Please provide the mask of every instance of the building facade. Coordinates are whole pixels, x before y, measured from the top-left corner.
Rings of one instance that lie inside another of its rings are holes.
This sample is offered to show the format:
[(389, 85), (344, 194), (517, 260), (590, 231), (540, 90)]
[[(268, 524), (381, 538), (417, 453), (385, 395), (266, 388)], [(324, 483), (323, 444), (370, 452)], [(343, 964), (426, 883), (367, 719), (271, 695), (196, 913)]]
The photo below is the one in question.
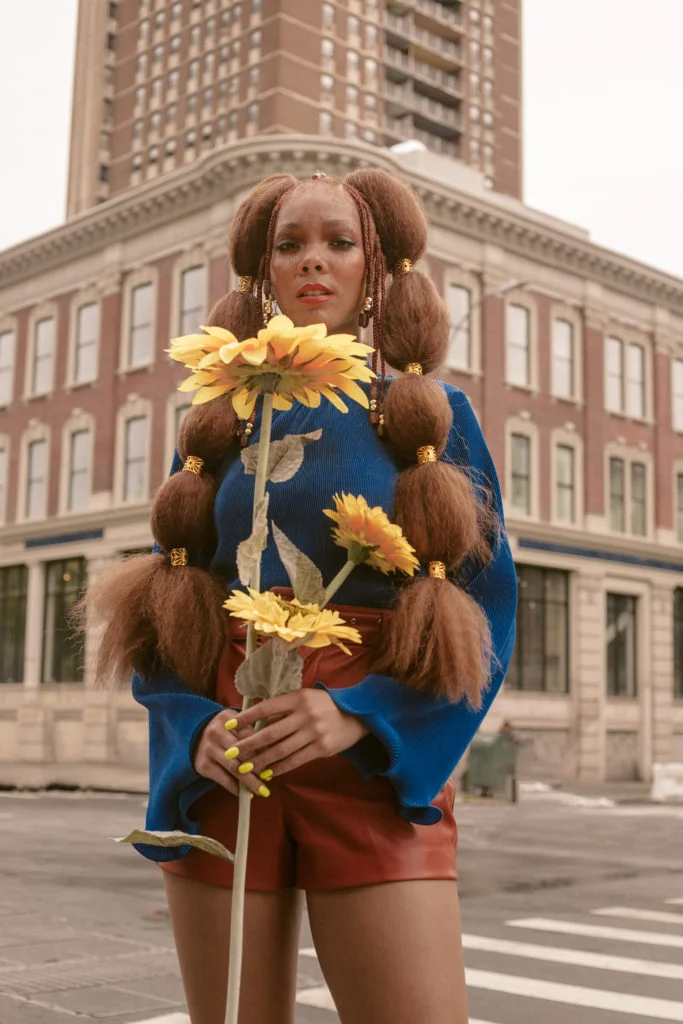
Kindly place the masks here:
[(190, 164), (218, 146), (264, 133), (304, 133), (365, 141), (382, 147), (417, 138), (431, 151), (461, 160), (483, 171), (491, 188), (519, 197), (522, 193), (521, 122), (521, 0), (324, 0), (81, 0), (79, 7), (67, 213), (69, 217), (166, 172)]
[(336, 177), (359, 165), (377, 164), (402, 175), (418, 190), (431, 220), (430, 248), (424, 264), (449, 304), (454, 328), (444, 376), (470, 396), (498, 468), (520, 584), (518, 646), (503, 690), (485, 725), (494, 730), (507, 718), (524, 738), (523, 771), (543, 778), (648, 779), (653, 762), (683, 760), (683, 282), (592, 244), (586, 233), (487, 189), (480, 174), (425, 151), (401, 156), (361, 143), (302, 136), (268, 136), (237, 142), (0, 254), (0, 697), (0, 783), (145, 786), (146, 718), (125, 687), (113, 693), (97, 689), (92, 669), (93, 634), (82, 647), (72, 638), (67, 615), (83, 586), (126, 553), (150, 548), (149, 501), (167, 472), (187, 397), (175, 389), (183, 374), (164, 352), (170, 338), (198, 326), (207, 307), (232, 285), (225, 258), (226, 230), (244, 191), (270, 169), (307, 176), (320, 166)]

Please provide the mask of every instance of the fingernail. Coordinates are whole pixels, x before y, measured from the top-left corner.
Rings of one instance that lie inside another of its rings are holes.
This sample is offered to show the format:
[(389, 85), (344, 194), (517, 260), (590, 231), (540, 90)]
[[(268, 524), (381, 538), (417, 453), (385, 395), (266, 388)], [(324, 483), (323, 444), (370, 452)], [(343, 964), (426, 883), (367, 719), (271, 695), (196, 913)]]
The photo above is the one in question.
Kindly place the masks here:
[(270, 796), (270, 791), (265, 785), (259, 786), (258, 792), (262, 797), (266, 798)]
[(228, 759), (233, 759), (239, 755), (239, 747), (234, 746), (228, 749), (227, 749), (224, 756)]
[(254, 764), (248, 761), (243, 764), (239, 766), (238, 771), (241, 774), (246, 774), (253, 770)]
[(267, 782), (272, 780), (274, 773), (272, 769), (266, 769), (259, 774), (259, 778)]
[(232, 730), (236, 728), (238, 723), (237, 719), (233, 718), (225, 722), (225, 730)]

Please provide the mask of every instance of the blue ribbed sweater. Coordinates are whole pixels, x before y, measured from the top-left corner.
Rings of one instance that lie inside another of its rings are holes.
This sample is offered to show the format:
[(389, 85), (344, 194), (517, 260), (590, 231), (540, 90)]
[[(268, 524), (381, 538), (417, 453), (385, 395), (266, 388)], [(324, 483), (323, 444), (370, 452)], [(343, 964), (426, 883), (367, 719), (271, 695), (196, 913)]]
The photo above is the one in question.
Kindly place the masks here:
[[(441, 821), (442, 812), (431, 804), (466, 750), (500, 688), (515, 643), (516, 573), (504, 528), (502, 504), (496, 473), (477, 420), (464, 393), (444, 383), (453, 412), (453, 425), (443, 458), (473, 471), (474, 481), (492, 493), (500, 526), (494, 539), (492, 559), (479, 572), (469, 562), (460, 567), (458, 581), (483, 607), (491, 627), (493, 650), (491, 681), (480, 710), (475, 711), (464, 701), (455, 703), (413, 690), (388, 676), (372, 674), (356, 685), (338, 690), (325, 688), (340, 709), (360, 717), (371, 732), (343, 755), (356, 765), (364, 779), (383, 774), (394, 784), (398, 814), (415, 824), (428, 825)], [(290, 411), (274, 413), (272, 438), (322, 429), (322, 439), (306, 446), (303, 466), (289, 482), (268, 485), (270, 497), (269, 517), (320, 567), (326, 584), (345, 562), (345, 552), (331, 540), (330, 522), (321, 511), (332, 506), (334, 493), (362, 494), (371, 506), (380, 505), (391, 515), (397, 476), (402, 466), (370, 426), (367, 411), (352, 401), (346, 416), (323, 400), (318, 410), (295, 403)], [(196, 835), (200, 823), (192, 816), (192, 804), (216, 784), (196, 774), (191, 759), (203, 726), (223, 707), (190, 691), (180, 678), (169, 673), (159, 673), (149, 680), (133, 675), (133, 696), (149, 710), (150, 790), (146, 828), (154, 830), (179, 829)], [(251, 533), (254, 477), (245, 474), (236, 444), (225, 458), (214, 512), (219, 542), (210, 567), (225, 578), (229, 588), (240, 586), (235, 561), (237, 544)], [(384, 608), (391, 603), (398, 580), (361, 565), (335, 595), (335, 603)], [(272, 539), (262, 557), (261, 589), (290, 585)], [(162, 848), (138, 844), (138, 850), (151, 859), (167, 860), (186, 855), (190, 847)], [(171, 472), (182, 468), (177, 454)], [(257, 420), (253, 440), (259, 437)]]

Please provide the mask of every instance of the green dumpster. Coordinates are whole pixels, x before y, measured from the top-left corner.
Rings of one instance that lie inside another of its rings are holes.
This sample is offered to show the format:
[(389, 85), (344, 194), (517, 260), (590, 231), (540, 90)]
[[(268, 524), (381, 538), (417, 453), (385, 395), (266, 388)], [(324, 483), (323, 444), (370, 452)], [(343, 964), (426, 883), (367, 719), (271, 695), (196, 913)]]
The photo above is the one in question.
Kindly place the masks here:
[(504, 791), (510, 801), (517, 802), (517, 743), (508, 733), (483, 734), (474, 738), (470, 747), (469, 758), (466, 776), (466, 787), (468, 791), (479, 789), (483, 796), (490, 796), (495, 791)]

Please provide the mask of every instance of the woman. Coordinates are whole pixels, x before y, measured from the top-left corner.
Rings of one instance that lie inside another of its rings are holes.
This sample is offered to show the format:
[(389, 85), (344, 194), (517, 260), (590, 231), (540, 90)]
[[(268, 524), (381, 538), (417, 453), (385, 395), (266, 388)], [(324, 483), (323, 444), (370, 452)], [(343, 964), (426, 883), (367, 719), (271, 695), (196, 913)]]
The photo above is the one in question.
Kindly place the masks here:
[[(243, 444), (259, 441), (259, 417), (237, 426), (229, 402), (221, 398), (193, 409), (183, 423), (172, 475), (159, 491), (151, 518), (160, 553), (123, 564), (90, 599), (107, 610), (101, 666), (134, 664), (134, 695), (150, 712), (150, 796), (147, 827), (213, 835), (234, 850), (240, 783), (253, 791), (240, 1024), (291, 1024), (294, 1020), (298, 939), (304, 890), (317, 954), (343, 1024), (466, 1024), (467, 1015), (455, 862), (452, 773), (500, 686), (514, 643), (516, 587), (496, 475), (475, 417), (462, 392), (425, 376), (443, 362), (450, 328), (446, 308), (430, 280), (412, 268), (427, 246), (427, 223), (413, 191), (383, 170), (356, 170), (339, 184), (319, 174), (304, 183), (285, 175), (268, 178), (253, 190), (236, 213), (229, 245), (240, 288), (217, 304), (209, 321), (243, 338), (253, 335), (276, 307), (299, 327), (324, 321), (330, 333), (354, 334), (371, 319), (379, 384), (370, 391), (370, 415), (358, 404), (343, 416), (326, 403), (313, 410), (298, 404), (274, 415), (273, 439), (322, 429), (322, 437), (307, 447), (303, 467), (290, 482), (270, 485), (269, 517), (319, 566), (328, 582), (343, 564), (345, 553), (334, 545), (323, 513), (336, 493), (360, 494), (398, 521), (421, 562), (421, 577), (400, 588), (365, 565), (356, 570), (335, 597), (335, 606), (361, 633), (364, 644), (349, 657), (332, 648), (307, 652), (302, 690), (272, 698), (243, 713), (233, 678), (244, 652), (243, 635), (221, 609), (227, 587), (238, 586), (234, 552), (251, 531), (253, 480), (244, 473), (236, 430)], [(139, 847), (146, 856), (161, 861), (192, 1024), (222, 1024), (226, 991), (232, 866), (198, 851)], [(288, 586), (272, 541), (263, 556), (261, 590)], [(171, 549), (189, 550), (189, 565), (168, 562)], [(386, 380), (383, 359), (403, 373)]]

